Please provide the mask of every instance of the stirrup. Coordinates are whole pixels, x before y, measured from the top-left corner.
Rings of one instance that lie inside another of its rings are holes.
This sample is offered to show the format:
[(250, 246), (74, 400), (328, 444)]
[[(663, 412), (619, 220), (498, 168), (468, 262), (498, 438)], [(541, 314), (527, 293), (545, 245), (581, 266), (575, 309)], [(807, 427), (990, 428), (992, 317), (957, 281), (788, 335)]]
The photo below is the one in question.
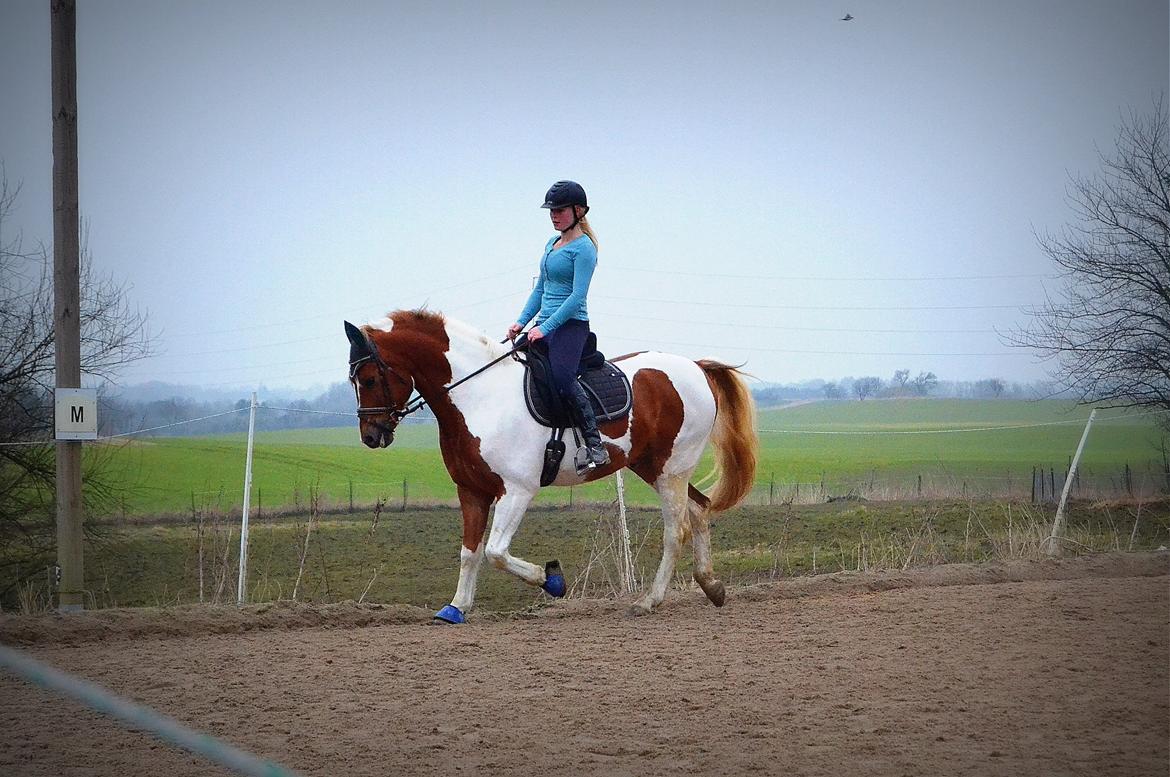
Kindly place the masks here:
[(607, 450), (602, 445), (597, 448), (591, 448), (586, 446), (582, 446), (578, 448), (574, 458), (574, 465), (578, 476), (583, 475), (590, 471), (606, 465), (611, 461)]

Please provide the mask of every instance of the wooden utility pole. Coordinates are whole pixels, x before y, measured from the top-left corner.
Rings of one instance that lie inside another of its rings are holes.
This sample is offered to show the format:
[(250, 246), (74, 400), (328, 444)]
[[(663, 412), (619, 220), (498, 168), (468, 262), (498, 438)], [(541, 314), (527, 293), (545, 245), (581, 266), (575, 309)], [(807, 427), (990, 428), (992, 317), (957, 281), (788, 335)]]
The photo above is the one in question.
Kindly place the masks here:
[[(51, 0), (51, 19), (54, 240), (54, 317), (56, 388), (80, 388), (80, 367), (79, 208), (77, 151), (76, 42), (76, 12), (74, 0)], [(56, 509), (58, 560), (60, 575), (58, 607), (65, 612), (82, 610), (84, 582), (82, 542), (82, 502), (81, 441), (60, 441), (56, 441)]]

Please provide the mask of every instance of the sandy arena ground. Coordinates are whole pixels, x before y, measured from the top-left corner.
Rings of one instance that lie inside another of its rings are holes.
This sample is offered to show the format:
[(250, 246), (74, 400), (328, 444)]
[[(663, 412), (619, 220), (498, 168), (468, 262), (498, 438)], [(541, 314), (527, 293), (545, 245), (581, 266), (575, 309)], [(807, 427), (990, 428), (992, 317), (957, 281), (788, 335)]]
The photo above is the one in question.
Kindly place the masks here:
[[(0, 616), (1, 641), (306, 775), (488, 774), (563, 775), (735, 774), (836, 775), (1170, 775), (1170, 553), (1150, 553), (981, 566), (960, 565), (903, 572), (829, 575), (729, 590), (728, 606), (717, 611), (697, 591), (674, 594), (655, 616), (627, 619), (623, 602), (560, 602), (528, 617), (479, 617), (463, 627), (431, 627), (427, 614), (411, 608), (275, 605), (213, 611), (198, 608), (88, 613), (67, 618)], [(204, 761), (0, 673), (0, 775), (203, 775), (225, 773)]]

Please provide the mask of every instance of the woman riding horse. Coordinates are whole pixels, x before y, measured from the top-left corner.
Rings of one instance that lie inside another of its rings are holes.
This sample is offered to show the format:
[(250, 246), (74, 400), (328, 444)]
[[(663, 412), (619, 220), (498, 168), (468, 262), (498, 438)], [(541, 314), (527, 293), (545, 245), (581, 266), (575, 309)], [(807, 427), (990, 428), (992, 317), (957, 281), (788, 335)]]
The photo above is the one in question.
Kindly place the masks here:
[(580, 429), (586, 446), (588, 467), (594, 468), (608, 464), (609, 455), (601, 440), (591, 403), (577, 379), (577, 372), (585, 342), (590, 331), (586, 297), (597, 262), (597, 240), (585, 217), (589, 209), (585, 192), (581, 184), (566, 180), (557, 182), (548, 190), (542, 207), (549, 209), (552, 224), (560, 233), (547, 241), (541, 261), (539, 279), (518, 319), (508, 330), (509, 339), (514, 340), (535, 314), (536, 326), (528, 332), (528, 341), (533, 347), (547, 349), (554, 387)]

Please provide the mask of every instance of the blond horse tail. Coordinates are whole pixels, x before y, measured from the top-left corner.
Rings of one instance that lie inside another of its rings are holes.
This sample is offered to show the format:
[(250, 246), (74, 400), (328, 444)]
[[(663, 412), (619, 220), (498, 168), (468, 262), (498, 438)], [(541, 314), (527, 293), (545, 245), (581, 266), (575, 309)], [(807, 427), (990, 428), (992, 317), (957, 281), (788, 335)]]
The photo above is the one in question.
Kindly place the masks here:
[(740, 504), (754, 486), (758, 455), (758, 442), (754, 403), (747, 387), (736, 368), (713, 360), (700, 360), (696, 363), (704, 371), (716, 402), (716, 422), (710, 439), (715, 449), (716, 470), (718, 477), (708, 500), (695, 498), (702, 495), (692, 486), (690, 490), (691, 498), (711, 513), (723, 511)]

